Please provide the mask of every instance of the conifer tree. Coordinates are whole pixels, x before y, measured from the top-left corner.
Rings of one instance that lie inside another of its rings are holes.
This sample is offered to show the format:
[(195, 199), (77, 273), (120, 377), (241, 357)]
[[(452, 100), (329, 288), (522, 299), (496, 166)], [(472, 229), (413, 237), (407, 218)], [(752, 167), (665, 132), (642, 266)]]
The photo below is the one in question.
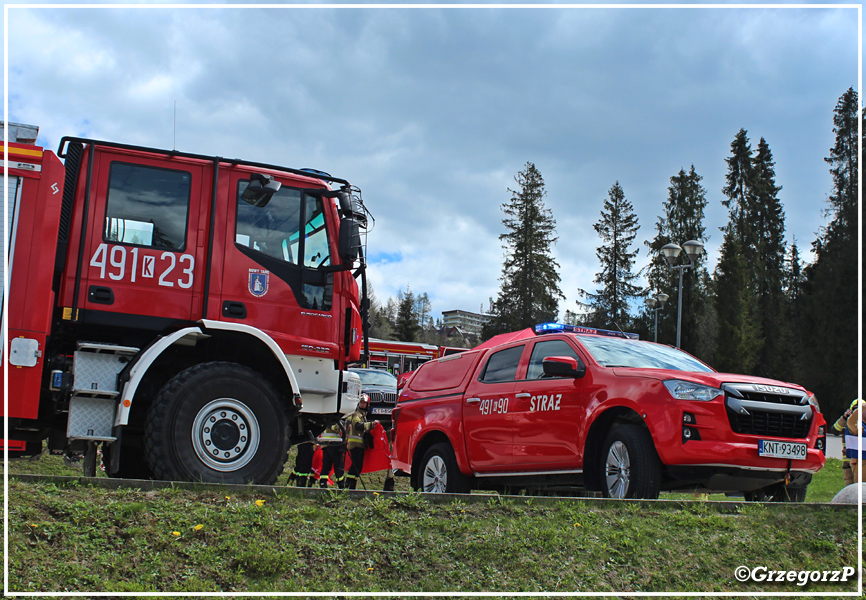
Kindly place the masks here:
[(629, 311), (630, 301), (639, 295), (641, 288), (633, 283), (639, 276), (631, 271), (639, 249), (631, 249), (639, 228), (638, 221), (631, 202), (626, 199), (622, 188), (617, 180), (610, 190), (601, 213), (601, 218), (593, 227), (604, 242), (596, 251), (602, 270), (595, 276), (594, 283), (602, 285), (594, 294), (579, 289), (580, 294), (589, 300), (581, 305), (590, 308), (590, 322), (596, 326), (608, 328), (629, 327), (631, 322)]
[[(658, 313), (659, 342), (673, 344), (676, 339), (676, 309), (679, 278), (677, 273), (671, 269), (661, 253), (661, 248), (670, 243), (680, 244), (689, 240), (707, 241), (703, 224), (704, 210), (707, 205), (706, 190), (701, 184), (702, 177), (698, 175), (693, 164), (687, 174), (682, 168), (678, 174), (670, 178), (669, 195), (663, 206), (664, 214), (656, 222), (656, 237), (650, 242), (644, 242), (650, 251), (651, 261), (647, 269), (647, 278), (651, 295), (661, 292), (669, 296), (668, 304)], [(681, 345), (683, 349), (709, 361), (711, 356), (698, 354), (700, 330), (698, 326), (698, 316), (707, 302), (707, 291), (704, 286), (706, 279), (705, 257), (699, 255), (693, 268), (683, 279), (683, 311)]]
[(753, 163), (752, 199), (746, 211), (750, 225), (749, 236), (743, 242), (751, 245), (751, 254), (755, 257), (753, 268), (754, 286), (758, 298), (760, 330), (763, 341), (754, 373), (765, 377), (779, 378), (787, 363), (788, 349), (786, 345), (789, 340), (788, 322), (784, 317), (784, 304), (783, 282), (785, 269), (785, 215), (778, 193), (783, 189), (775, 184), (775, 165), (771, 151), (765, 139), (761, 137)]
[(833, 180), (833, 189), (826, 214), (831, 220), (812, 245), (815, 261), (804, 270), (805, 281), (802, 289), (804, 338), (808, 340), (804, 348), (804, 363), (800, 370), (803, 376), (802, 382), (820, 398), (825, 414), (839, 414), (856, 397), (858, 381), (858, 252), (857, 215), (858, 177), (857, 144), (859, 110), (857, 93), (850, 87), (837, 102), (833, 118), (835, 144), (826, 160)]
[(751, 276), (739, 242), (734, 236), (726, 234), (721, 250), (721, 254), (715, 273), (714, 281), (718, 336), (714, 365), (720, 372), (743, 373), (751, 373), (757, 363), (761, 344), (758, 317), (757, 297), (753, 294), (749, 284)]
[(396, 327), (392, 335), (393, 339), (406, 342), (413, 342), (417, 340), (420, 331), (420, 327), (418, 323), (418, 315), (416, 311), (416, 299), (414, 294), (408, 287), (405, 292), (399, 292), (397, 303), (398, 307)]
[(483, 338), (487, 339), (495, 334), (527, 328), (541, 322), (556, 320), (558, 313), (558, 300), (564, 297), (560, 289), (559, 265), (552, 256), (552, 247), (558, 239), (555, 230), (555, 221), (550, 210), (543, 205), (546, 194), (544, 181), (541, 174), (533, 163), (528, 162), (515, 178), (518, 190), (507, 189), (512, 194), (511, 201), (501, 206), (506, 216), (502, 221), (507, 231), (499, 236), (505, 251), (499, 295), (491, 303), (491, 320), (484, 328)]

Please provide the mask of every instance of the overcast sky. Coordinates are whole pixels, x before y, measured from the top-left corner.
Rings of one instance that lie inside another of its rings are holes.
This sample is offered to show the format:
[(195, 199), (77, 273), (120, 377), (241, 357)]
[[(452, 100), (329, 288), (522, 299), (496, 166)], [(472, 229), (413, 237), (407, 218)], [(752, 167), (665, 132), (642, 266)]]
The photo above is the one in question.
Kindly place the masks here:
[(406, 288), (430, 294), (434, 315), (452, 309), (479, 311), (499, 289), (503, 251), (498, 236), (503, 233), (501, 205), (509, 200), (515, 175), (531, 160), (543, 175), (560, 239), (552, 251), (561, 268), (564, 309), (576, 310), (577, 288), (596, 290), (598, 235), (593, 231), (609, 189), (618, 180), (640, 219), (638, 269), (648, 262), (644, 241), (652, 239), (672, 175), (693, 165), (707, 190), (706, 226), (711, 264), (715, 263), (727, 212), (721, 204), (729, 147), (740, 127), (747, 130), (754, 149), (763, 136), (772, 150), (787, 220), (787, 240), (795, 238), (805, 258), (820, 226), (832, 183), (824, 160), (834, 142), (831, 114), (840, 95), (858, 84), (858, 11), (854, 8), (758, 7), (604, 8), (178, 8), (169, 6), (81, 8), (8, 8), (8, 120), (40, 126), (39, 144), (55, 151), (62, 135), (74, 135), (163, 148), (175, 146), (174, 110), (177, 106), (176, 145), (178, 150), (325, 170), (360, 187), (377, 224), (369, 237), (370, 278), (380, 301)]

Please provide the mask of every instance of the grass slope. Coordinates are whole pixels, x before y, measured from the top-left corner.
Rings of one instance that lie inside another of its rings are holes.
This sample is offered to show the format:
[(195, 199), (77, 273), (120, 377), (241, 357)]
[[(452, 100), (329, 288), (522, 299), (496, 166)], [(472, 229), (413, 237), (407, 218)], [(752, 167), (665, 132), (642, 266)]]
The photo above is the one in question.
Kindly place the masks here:
[[(289, 487), (270, 495), (178, 490), (107, 490), (80, 484), (24, 483), (9, 477), (9, 592), (382, 592), (602, 592), (678, 592), (803, 593), (856, 591), (856, 583), (739, 583), (733, 573), (741, 565), (779, 570), (829, 571), (857, 565), (857, 508), (838, 509), (821, 506), (660, 502), (609, 502), (479, 496), (439, 504), (415, 493), (369, 495), (335, 491), (309, 495)], [(840, 461), (830, 461), (809, 491), (832, 496), (841, 486)], [(11, 471), (67, 474), (53, 456), (34, 462), (14, 462)]]

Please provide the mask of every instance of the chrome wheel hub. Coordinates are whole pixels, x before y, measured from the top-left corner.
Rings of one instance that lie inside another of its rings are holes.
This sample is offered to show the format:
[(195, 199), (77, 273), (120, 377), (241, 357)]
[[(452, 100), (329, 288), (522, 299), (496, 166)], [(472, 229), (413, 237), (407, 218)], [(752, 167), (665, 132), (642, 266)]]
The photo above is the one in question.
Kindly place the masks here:
[(625, 498), (628, 491), (630, 478), (630, 463), (628, 449), (622, 441), (616, 441), (610, 446), (606, 460), (605, 467), (605, 481), (609, 497), (614, 498)]
[(445, 493), (447, 488), (447, 470), (445, 462), (440, 456), (436, 455), (431, 457), (424, 469), (422, 476), (422, 488), (424, 492), (433, 493)]
[(260, 442), (260, 428), (254, 413), (242, 402), (229, 398), (220, 398), (210, 402), (201, 409), (194, 420), (191, 433), (194, 450), (199, 459), (211, 469), (223, 472), (235, 471), (249, 463), (255, 455)]

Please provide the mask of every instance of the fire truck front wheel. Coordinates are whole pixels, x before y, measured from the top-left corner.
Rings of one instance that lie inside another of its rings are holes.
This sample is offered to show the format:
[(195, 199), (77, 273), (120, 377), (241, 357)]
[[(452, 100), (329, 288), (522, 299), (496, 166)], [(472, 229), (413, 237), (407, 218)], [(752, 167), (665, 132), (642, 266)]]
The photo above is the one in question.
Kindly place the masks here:
[(286, 414), (279, 402), (277, 392), (269, 382), (251, 369), (234, 363), (212, 362), (194, 366), (176, 375), (160, 391), (148, 413), (145, 436), (145, 449), (149, 465), (158, 479), (241, 484), (273, 484), (282, 471), (288, 455), (289, 443), (289, 428)]

